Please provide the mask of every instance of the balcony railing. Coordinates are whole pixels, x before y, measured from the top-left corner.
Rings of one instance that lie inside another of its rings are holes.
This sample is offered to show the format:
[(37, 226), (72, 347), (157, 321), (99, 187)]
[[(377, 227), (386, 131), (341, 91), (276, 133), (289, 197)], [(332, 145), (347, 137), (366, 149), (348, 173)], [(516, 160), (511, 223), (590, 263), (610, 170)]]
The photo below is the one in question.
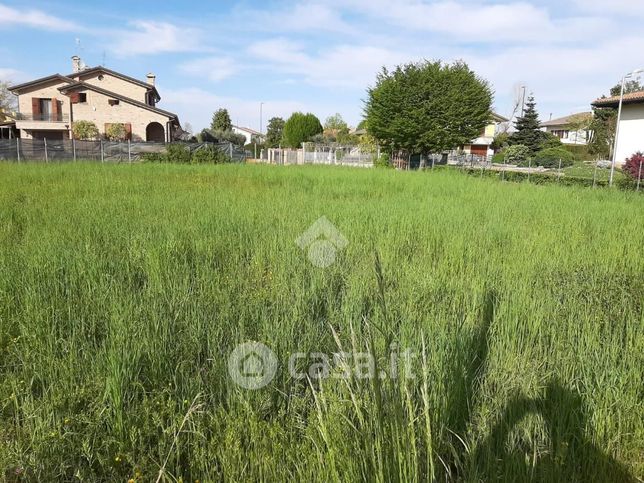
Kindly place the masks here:
[(69, 114), (59, 113), (54, 114), (52, 113), (47, 113), (35, 114), (27, 113), (29, 114), (21, 113), (17, 113), (16, 120), (30, 121), (53, 122), (69, 122)]

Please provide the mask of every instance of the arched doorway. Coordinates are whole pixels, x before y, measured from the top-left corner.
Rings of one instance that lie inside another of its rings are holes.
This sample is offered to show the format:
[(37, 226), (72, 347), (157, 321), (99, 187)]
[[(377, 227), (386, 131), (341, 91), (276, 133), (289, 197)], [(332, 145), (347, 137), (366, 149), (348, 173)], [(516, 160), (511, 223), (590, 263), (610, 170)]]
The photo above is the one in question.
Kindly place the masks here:
[(163, 127), (160, 123), (156, 122), (151, 122), (146, 128), (146, 141), (151, 142), (165, 142), (165, 132)]

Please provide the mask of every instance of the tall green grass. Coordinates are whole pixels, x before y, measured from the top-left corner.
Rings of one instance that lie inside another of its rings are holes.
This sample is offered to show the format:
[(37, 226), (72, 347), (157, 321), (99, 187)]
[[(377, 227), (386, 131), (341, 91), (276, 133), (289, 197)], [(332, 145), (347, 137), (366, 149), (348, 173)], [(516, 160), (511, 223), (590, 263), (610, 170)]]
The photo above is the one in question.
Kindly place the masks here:
[[(417, 173), (313, 167), (132, 165), (106, 166), (79, 163), (52, 166), (0, 164), (0, 466), (4, 480), (181, 481), (321, 480), (326, 481), (629, 481), (644, 477), (644, 330), (644, 201), (636, 193), (496, 182), (451, 172)], [(396, 378), (301, 380), (290, 376), (285, 366), (291, 352), (365, 351), (374, 355), (380, 367), (387, 363), (392, 345), (415, 350), (414, 379), (402, 370)], [(237, 387), (227, 374), (227, 356), (238, 343), (259, 340), (276, 352), (281, 365), (272, 384), (255, 392)], [(322, 214), (350, 241), (330, 268), (316, 269), (294, 242)]]

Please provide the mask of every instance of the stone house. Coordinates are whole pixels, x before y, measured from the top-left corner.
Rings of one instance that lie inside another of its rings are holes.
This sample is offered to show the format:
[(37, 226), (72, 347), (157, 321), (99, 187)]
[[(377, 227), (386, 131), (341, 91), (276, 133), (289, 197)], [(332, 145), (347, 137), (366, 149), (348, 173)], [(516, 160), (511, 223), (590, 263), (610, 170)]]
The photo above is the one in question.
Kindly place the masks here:
[(149, 73), (145, 82), (100, 66), (86, 69), (77, 55), (72, 60), (73, 73), (67, 75), (55, 74), (10, 87), (11, 92), (18, 96), (18, 111), (14, 127), (22, 139), (72, 139), (72, 123), (82, 120), (94, 122), (103, 138), (111, 124), (120, 123), (125, 126), (128, 139), (135, 141), (169, 142), (179, 138), (182, 132), (177, 114), (155, 107), (161, 98), (155, 86), (155, 76)]

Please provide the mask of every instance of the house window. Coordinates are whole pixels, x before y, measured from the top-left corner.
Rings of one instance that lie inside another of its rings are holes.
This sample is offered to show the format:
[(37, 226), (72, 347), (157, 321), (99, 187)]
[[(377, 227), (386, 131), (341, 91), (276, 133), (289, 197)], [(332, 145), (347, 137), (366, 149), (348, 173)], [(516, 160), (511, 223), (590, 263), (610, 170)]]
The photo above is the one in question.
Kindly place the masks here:
[(81, 103), (86, 103), (87, 101), (87, 94), (85, 93), (79, 93), (78, 96), (78, 102)]
[(98, 80), (101, 81), (105, 78), (104, 77), (101, 73), (99, 76), (98, 74)]
[(39, 102), (40, 104), (40, 118), (37, 120), (49, 120), (52, 110), (52, 99), (48, 98), (41, 98)]
[(108, 104), (111, 106), (115, 106), (119, 105), (120, 101), (117, 99), (108, 99)]

